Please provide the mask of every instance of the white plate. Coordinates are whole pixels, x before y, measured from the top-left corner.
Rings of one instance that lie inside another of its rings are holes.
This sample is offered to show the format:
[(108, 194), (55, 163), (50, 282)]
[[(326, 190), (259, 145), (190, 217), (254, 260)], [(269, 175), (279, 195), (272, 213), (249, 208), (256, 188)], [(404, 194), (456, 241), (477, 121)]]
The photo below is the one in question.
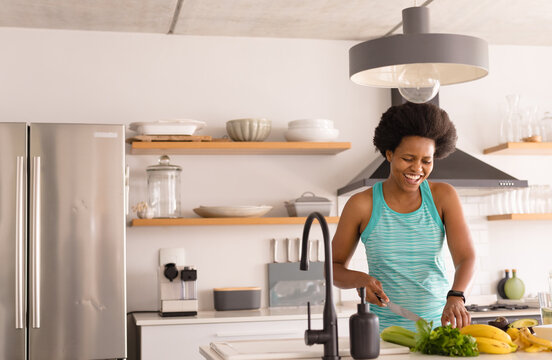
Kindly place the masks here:
[(136, 122), (129, 124), (129, 129), (145, 135), (193, 135), (196, 131), (201, 129), (206, 125), (203, 121), (188, 119), (175, 119), (173, 120), (162, 120), (154, 122)]
[(272, 208), (272, 206), (266, 206), (201, 206), (198, 208), (194, 208), (193, 211), (197, 214), (202, 217), (210, 218), (215, 217), (259, 217), (264, 215), (269, 212)]

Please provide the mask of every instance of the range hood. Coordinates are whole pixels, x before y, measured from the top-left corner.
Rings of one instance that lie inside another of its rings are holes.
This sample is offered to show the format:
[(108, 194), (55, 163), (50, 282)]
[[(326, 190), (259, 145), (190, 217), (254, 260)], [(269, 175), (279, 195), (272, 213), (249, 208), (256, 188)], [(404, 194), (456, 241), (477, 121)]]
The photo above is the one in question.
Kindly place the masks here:
[[(523, 188), (528, 186), (527, 180), (519, 180), (472, 156), (461, 150), (457, 149), (447, 157), (443, 159), (434, 159), (434, 168), (428, 179), (437, 182), (444, 182), (454, 186), (460, 195), (467, 196), (480, 196), (517, 188)], [(345, 195), (351, 195), (373, 186), (377, 182), (386, 180), (388, 178), (390, 169), (389, 164), (383, 156), (380, 155), (348, 184), (338, 190), (338, 196)]]

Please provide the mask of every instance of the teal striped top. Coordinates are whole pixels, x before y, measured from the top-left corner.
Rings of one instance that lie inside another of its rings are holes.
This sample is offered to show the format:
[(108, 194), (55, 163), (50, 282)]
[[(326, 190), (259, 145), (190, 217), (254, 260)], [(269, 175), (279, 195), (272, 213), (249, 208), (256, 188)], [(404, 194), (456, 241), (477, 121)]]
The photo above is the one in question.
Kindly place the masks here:
[[(446, 295), (449, 288), (442, 252), (445, 233), (444, 226), (435, 206), (427, 180), (420, 185), (422, 204), (418, 209), (410, 213), (398, 213), (391, 209), (384, 200), (381, 181), (373, 186), (373, 202), (371, 218), (361, 235), (361, 240), (365, 246), (370, 275), (381, 281), (385, 293), (391, 301), (412, 311), (428, 321), (433, 321), (434, 327), (439, 326), (443, 308), (446, 302)], [(389, 326), (396, 325), (415, 330), (414, 322), (401, 317), (393, 313), (386, 308), (372, 305), (370, 310), (379, 317), (380, 331)]]

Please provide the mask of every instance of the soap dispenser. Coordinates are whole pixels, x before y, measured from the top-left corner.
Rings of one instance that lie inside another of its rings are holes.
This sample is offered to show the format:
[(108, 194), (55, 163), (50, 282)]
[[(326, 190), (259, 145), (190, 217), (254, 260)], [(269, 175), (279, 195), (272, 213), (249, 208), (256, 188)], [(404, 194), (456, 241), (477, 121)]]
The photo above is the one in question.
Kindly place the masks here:
[(349, 332), (350, 330), (350, 351), (352, 358), (356, 360), (363, 359), (371, 359), (379, 357), (380, 349), (379, 320), (377, 315), (369, 312), (369, 304), (367, 304), (365, 299), (366, 297), (365, 288), (363, 287), (359, 289), (361, 300), (360, 304), (358, 304), (358, 312), (350, 317)]

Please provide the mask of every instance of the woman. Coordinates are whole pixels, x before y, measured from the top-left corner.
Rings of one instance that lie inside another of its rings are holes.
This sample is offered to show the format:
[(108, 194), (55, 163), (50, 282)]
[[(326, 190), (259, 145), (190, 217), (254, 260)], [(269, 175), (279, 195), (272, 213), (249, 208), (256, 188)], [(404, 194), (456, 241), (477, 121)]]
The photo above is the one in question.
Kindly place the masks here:
[[(366, 301), (379, 306), (372, 306), (370, 310), (379, 316), (380, 330), (393, 324), (415, 330), (414, 322), (394, 314), (385, 307), (385, 303), (390, 300), (412, 311), (436, 326), (449, 323), (454, 327), (462, 328), (470, 323), (470, 316), (464, 305), (463, 293), (468, 286), (474, 273), (475, 253), (458, 195), (451, 185), (444, 183), (435, 183), (426, 181), (433, 168), (433, 160), (446, 157), (455, 150), (456, 130), (445, 111), (431, 104), (419, 104), (408, 103), (398, 106), (394, 106), (384, 113), (375, 131), (374, 144), (390, 164), (390, 176), (384, 181), (376, 184), (371, 188), (352, 196), (344, 207), (332, 244), (334, 279), (335, 285), (341, 288), (357, 288), (366, 287)], [(365, 245), (370, 274), (346, 269), (359, 240)], [(441, 253), (445, 235), (455, 268), (454, 282), (450, 288), (446, 277), (444, 264)]]

